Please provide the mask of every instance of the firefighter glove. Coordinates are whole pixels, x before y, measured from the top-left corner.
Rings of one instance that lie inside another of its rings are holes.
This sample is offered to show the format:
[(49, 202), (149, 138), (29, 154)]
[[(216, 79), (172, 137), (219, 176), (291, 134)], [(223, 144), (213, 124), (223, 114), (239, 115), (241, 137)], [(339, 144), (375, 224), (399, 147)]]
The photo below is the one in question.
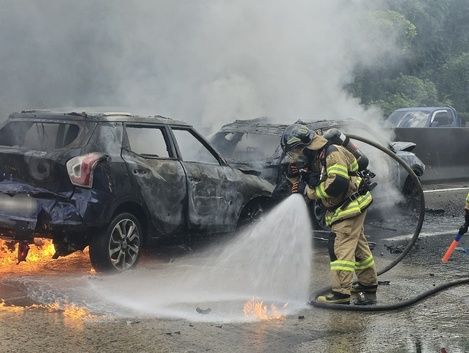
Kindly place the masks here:
[(307, 184), (303, 181), (300, 181), (292, 183), (292, 187), (291, 189), (292, 193), (298, 193), (302, 195), (305, 195), (306, 189)]
[(469, 224), (469, 210), (467, 209), (465, 209), (465, 224), (459, 228), (459, 234), (464, 234), (468, 232)]
[(297, 167), (296, 163), (290, 163), (287, 168), (287, 169), (286, 173), (288, 178), (293, 178), (298, 177), (299, 173), (298, 167)]
[(307, 182), (308, 186), (312, 187), (313, 188), (318, 185), (319, 185), (320, 181), (320, 175), (317, 173), (310, 173), (308, 177), (307, 178)]
[(466, 233), (467, 233), (469, 226), (467, 223), (465, 224), (459, 228), (459, 232), (458, 233), (462, 235)]

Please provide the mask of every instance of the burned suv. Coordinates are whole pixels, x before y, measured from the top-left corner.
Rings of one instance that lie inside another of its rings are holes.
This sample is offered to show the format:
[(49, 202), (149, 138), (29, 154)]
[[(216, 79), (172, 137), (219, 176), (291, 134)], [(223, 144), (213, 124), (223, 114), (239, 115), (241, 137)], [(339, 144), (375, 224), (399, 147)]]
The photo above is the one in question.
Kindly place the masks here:
[[(34, 111), (24, 111), (12, 114), (0, 128), (0, 238), (19, 243), (25, 250), (35, 237), (52, 238), (56, 251), (55, 258), (83, 249), (89, 245), (91, 263), (97, 271), (123, 271), (136, 264), (143, 246), (153, 239), (184, 235), (231, 232), (241, 224), (255, 217), (268, 204), (273, 188), (271, 184), (255, 175), (232, 168), (189, 124), (159, 116), (151, 117), (139, 117), (124, 113), (90, 113)], [(19, 251), (19, 257), (26, 257), (27, 251)]]
[[(211, 136), (210, 141), (215, 147), (231, 164), (241, 168), (249, 168), (259, 171), (263, 177), (276, 185), (273, 197), (277, 202), (290, 193), (290, 186), (285, 176), (285, 169), (289, 159), (281, 153), (280, 138), (283, 132), (288, 125), (271, 123), (267, 117), (248, 120), (239, 120), (221, 127), (221, 129)], [(378, 197), (373, 196), (383, 204), (388, 200), (395, 200), (390, 195), (391, 190), (396, 189), (400, 195), (407, 202), (415, 197), (417, 190), (412, 179), (403, 167), (392, 161), (391, 165), (387, 166), (389, 173), (384, 180), (379, 180)], [(301, 122), (321, 135), (329, 129), (336, 128), (347, 133), (355, 133), (360, 136), (365, 133), (369, 135), (373, 133), (369, 127), (358, 121), (350, 119), (340, 120), (320, 120), (308, 122)], [(422, 176), (425, 170), (425, 165), (412, 151), (416, 144), (409, 142), (391, 142), (388, 147), (410, 166), (417, 176)], [(325, 210), (321, 203), (311, 202), (310, 209), (313, 223), (316, 230), (327, 230), (324, 219)], [(382, 165), (380, 165), (381, 169), (377, 169), (378, 174), (383, 174)]]

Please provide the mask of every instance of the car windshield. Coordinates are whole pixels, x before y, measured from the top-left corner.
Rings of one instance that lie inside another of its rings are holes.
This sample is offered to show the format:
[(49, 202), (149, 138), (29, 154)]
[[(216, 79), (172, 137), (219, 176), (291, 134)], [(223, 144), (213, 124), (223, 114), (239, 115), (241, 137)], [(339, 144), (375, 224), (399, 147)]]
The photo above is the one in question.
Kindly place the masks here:
[(68, 146), (75, 142), (80, 132), (80, 128), (77, 124), (61, 122), (46, 122), (24, 121), (12, 121), (3, 126), (0, 130), (0, 146), (19, 147), (39, 151), (50, 151)]
[(244, 162), (262, 161), (273, 156), (280, 142), (280, 137), (276, 135), (251, 133), (235, 132), (221, 132), (216, 134), (212, 140), (212, 142), (216, 149), (226, 158), (233, 161)]
[(395, 111), (390, 115), (386, 121), (387, 126), (402, 128), (410, 128), (425, 127), (429, 117), (430, 112), (422, 111)]

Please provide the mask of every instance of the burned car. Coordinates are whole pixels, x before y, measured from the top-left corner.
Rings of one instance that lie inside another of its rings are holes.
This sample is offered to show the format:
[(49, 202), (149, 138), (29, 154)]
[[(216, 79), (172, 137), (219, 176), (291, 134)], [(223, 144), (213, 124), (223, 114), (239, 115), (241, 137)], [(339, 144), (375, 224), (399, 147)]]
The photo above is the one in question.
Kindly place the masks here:
[(135, 265), (143, 247), (155, 239), (191, 235), (230, 232), (255, 217), (269, 202), (273, 188), (271, 184), (255, 175), (232, 167), (189, 124), (159, 116), (141, 117), (125, 113), (89, 113), (34, 111), (24, 111), (12, 114), (0, 128), (0, 238), (20, 243), (18, 260), (24, 260), (29, 245), (37, 237), (52, 238), (55, 248), (55, 258), (66, 255), (89, 246), (91, 263), (97, 271), (123, 271)]
[[(281, 199), (289, 194), (290, 187), (285, 175), (284, 171), (288, 162), (287, 157), (283, 155), (280, 145), (280, 138), (287, 125), (270, 123), (267, 117), (248, 120), (238, 120), (232, 123), (224, 125), (220, 130), (211, 136), (210, 140), (215, 147), (231, 164), (241, 168), (251, 168), (259, 171), (261, 175), (275, 185), (274, 199)], [(361, 130), (369, 132), (369, 127), (364, 126), (360, 121), (349, 120), (323, 120), (311, 122), (301, 122), (320, 134), (332, 128), (336, 128), (346, 133), (350, 133)], [(407, 163), (418, 176), (422, 176), (425, 170), (425, 165), (412, 151), (416, 144), (409, 142), (391, 142), (388, 147)], [(386, 169), (392, 174), (388, 177), (392, 182), (392, 187), (400, 191), (405, 198), (413, 198), (415, 190), (412, 179), (402, 167), (395, 163)], [(320, 202), (311, 204), (312, 219), (316, 229), (325, 229), (324, 220), (325, 211)], [(381, 188), (392, 189), (385, 186)]]

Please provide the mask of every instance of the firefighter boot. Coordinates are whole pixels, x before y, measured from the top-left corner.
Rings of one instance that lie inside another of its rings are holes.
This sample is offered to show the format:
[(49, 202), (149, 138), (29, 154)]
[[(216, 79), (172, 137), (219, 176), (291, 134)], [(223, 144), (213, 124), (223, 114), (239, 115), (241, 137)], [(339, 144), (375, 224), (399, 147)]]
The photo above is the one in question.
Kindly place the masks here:
[(356, 305), (374, 305), (377, 303), (377, 299), (376, 292), (359, 292), (356, 294), (356, 298), (353, 303)]
[(352, 286), (351, 292), (354, 293), (364, 292), (367, 293), (376, 293), (377, 291), (377, 285), (364, 285), (358, 282), (359, 283), (354, 283)]
[(330, 291), (332, 292), (326, 295), (322, 295), (317, 297), (316, 300), (318, 303), (337, 304), (350, 304), (350, 295), (340, 293), (332, 291)]

